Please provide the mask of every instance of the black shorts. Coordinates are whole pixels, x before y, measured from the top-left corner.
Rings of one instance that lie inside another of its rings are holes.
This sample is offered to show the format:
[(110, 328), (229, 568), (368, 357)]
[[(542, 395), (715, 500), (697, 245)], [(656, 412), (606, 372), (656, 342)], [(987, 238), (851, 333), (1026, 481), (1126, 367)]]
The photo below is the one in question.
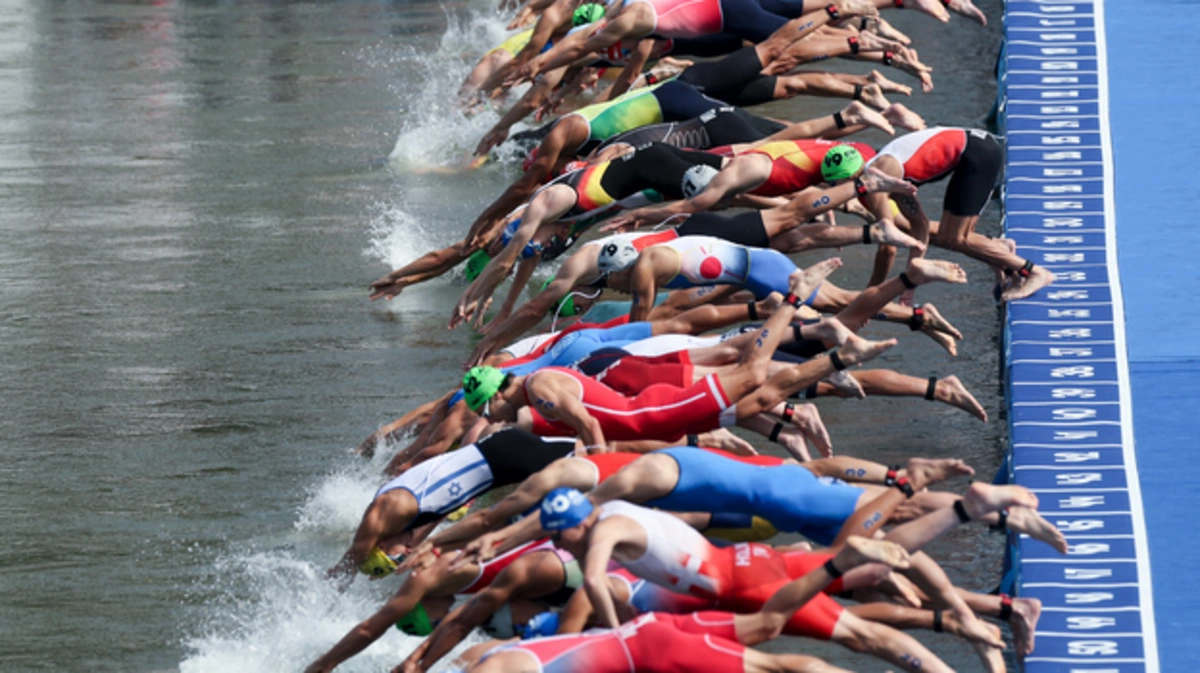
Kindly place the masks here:
[(745, 47), (721, 59), (695, 64), (683, 71), (678, 80), (691, 84), (706, 95), (731, 103), (730, 97), (736, 94), (762, 75), (759, 73), (764, 68), (754, 47)]
[(519, 483), (558, 459), (574, 453), (575, 443), (574, 438), (558, 438), (542, 437), (518, 428), (507, 428), (491, 435), (478, 442), (476, 446), (491, 469), (493, 476), (492, 488)]
[(978, 217), (989, 201), (1003, 169), (1004, 149), (1000, 141), (989, 133), (977, 130), (968, 130), (966, 145), (948, 184), (944, 200), (944, 210), (955, 216), (966, 217)]
[(709, 213), (697, 213), (692, 215), (675, 229), (679, 236), (707, 236), (717, 238), (743, 246), (763, 248), (768, 247), (770, 241), (760, 212), (753, 211), (730, 217)]
[(708, 148), (756, 142), (776, 133), (787, 126), (768, 119), (756, 116), (736, 107), (728, 107), (708, 112), (701, 116), (709, 143)]

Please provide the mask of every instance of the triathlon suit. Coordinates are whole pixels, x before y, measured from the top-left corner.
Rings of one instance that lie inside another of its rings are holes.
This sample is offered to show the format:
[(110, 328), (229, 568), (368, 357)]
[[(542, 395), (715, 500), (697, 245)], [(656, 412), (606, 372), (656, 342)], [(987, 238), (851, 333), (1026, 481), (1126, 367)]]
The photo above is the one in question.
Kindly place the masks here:
[(499, 653), (522, 653), (531, 658), (540, 673), (678, 673), (686, 671), (703, 671), (707, 673), (745, 673), (744, 654), (746, 648), (737, 641), (732, 614), (720, 612), (708, 612), (691, 615), (646, 614), (615, 629), (593, 630), (578, 634), (564, 634), (529, 640), (494, 648), (481, 658), (481, 662)]
[(548, 341), (556, 337), (557, 332), (551, 332), (531, 336), (519, 340), (500, 350), (499, 352), (508, 354), (515, 358), (520, 358), (531, 354)]
[[(789, 275), (799, 270), (789, 258), (776, 250), (741, 246), (717, 238), (698, 236), (687, 236), (657, 244), (673, 250), (679, 255), (679, 269), (676, 275), (661, 285), (666, 288), (679, 289), (712, 285), (735, 285), (750, 290), (759, 301), (773, 292), (788, 293)], [(816, 294), (815, 290), (804, 302), (810, 305)]]
[(510, 56), (515, 57), (531, 40), (533, 33), (533, 28), (517, 33), (509, 37), (497, 47), (487, 53), (490, 54), (501, 50), (507, 52)]
[(558, 338), (540, 356), (517, 364), (505, 363), (502, 370), (517, 376), (522, 376), (544, 368), (554, 366), (561, 367), (568, 366), (585, 357), (590, 353), (604, 346), (617, 346), (642, 340), (652, 336), (652, 322), (635, 322), (609, 328), (592, 328), (573, 331)]
[(676, 440), (687, 434), (707, 432), (733, 423), (736, 419), (736, 413), (721, 385), (719, 375), (710, 375), (686, 388), (663, 385), (650, 386), (634, 397), (626, 397), (609, 387), (574, 370), (551, 366), (525, 378), (525, 398), (533, 413), (533, 432), (540, 435), (557, 436), (575, 436), (575, 430), (561, 421), (545, 418), (533, 404), (527, 387), (535, 377), (549, 374), (572, 378), (579, 386), (580, 400), (591, 416), (599, 422), (607, 439), (630, 441), (644, 439)]
[[(662, 612), (674, 614), (686, 614), (716, 609), (717, 601), (671, 591), (639, 577), (621, 567), (608, 569), (608, 577), (623, 583), (627, 588), (628, 604), (640, 614), (652, 612)], [(808, 603), (785, 627), (784, 632), (790, 635), (829, 638), (842, 611), (841, 606), (828, 597), (840, 593), (844, 588), (843, 578), (838, 578), (826, 586), (821, 595)], [(788, 551), (780, 553), (784, 560), (789, 578), (797, 579), (820, 567), (835, 555), (823, 552)]]
[[(620, 501), (612, 501), (600, 506), (600, 521), (612, 516), (621, 516), (633, 521), (643, 528), (647, 542), (645, 554), (636, 559), (623, 559), (615, 552), (613, 559), (633, 574), (666, 589), (711, 601), (720, 609), (743, 613), (757, 612), (778, 589), (797, 577), (790, 574), (791, 567), (783, 554), (765, 544), (741, 543), (725, 548), (714, 547), (701, 534), (670, 514)], [(796, 613), (785, 628), (785, 633), (828, 639), (831, 635), (842, 610), (841, 606), (824, 594), (819, 594)]]
[(703, 150), (721, 146), (757, 142), (787, 127), (779, 122), (756, 116), (737, 107), (722, 107), (707, 111), (698, 117), (682, 121), (649, 125), (614, 136), (600, 145), (599, 150), (619, 143), (637, 147), (652, 142), (660, 142), (678, 147)]
[(726, 103), (703, 94), (693, 86), (677, 78), (628, 92), (612, 101), (591, 105), (563, 116), (560, 121), (574, 115), (582, 118), (588, 123), (589, 131), (588, 139), (575, 151), (581, 155), (586, 155), (608, 139), (621, 133), (647, 125), (665, 122), (683, 121), (697, 117), (709, 110), (725, 107)]
[(651, 33), (660, 37), (683, 38), (694, 38), (721, 33), (735, 35), (753, 43), (760, 43), (788, 22), (787, 17), (769, 12), (756, 0), (625, 0), (626, 6), (639, 2), (649, 5), (655, 13), (655, 26)]
[(687, 68), (679, 75), (679, 80), (691, 84), (703, 93), (735, 106), (750, 106), (762, 104), (775, 100), (776, 77), (760, 74), (764, 66), (754, 46), (746, 46), (721, 59), (698, 63)]
[[(536, 598), (537, 602), (550, 606), (563, 606), (582, 584), (583, 574), (579, 563), (570, 552), (555, 547), (547, 538), (526, 543), (479, 565), (479, 570), (476, 578), (464, 588), (454, 593), (461, 595), (473, 595), (488, 588), (502, 572), (519, 559), (529, 554), (540, 552), (552, 552), (563, 565), (564, 579), (562, 586), (548, 594)], [(481, 628), (494, 638), (510, 638), (517, 635), (513, 620), (510, 603), (505, 603), (502, 607), (495, 611)]]
[(555, 248), (558, 254), (569, 246), (588, 228), (624, 209), (631, 209), (662, 201), (683, 199), (682, 182), (687, 171), (697, 165), (707, 165), (720, 171), (723, 161), (721, 157), (703, 152), (683, 150), (669, 145), (653, 143), (613, 160), (587, 166), (568, 175), (563, 183), (575, 189), (576, 203), (556, 221), (573, 223), (567, 240)]
[(518, 483), (560, 458), (574, 452), (576, 442), (544, 438), (516, 428), (509, 428), (495, 433), (478, 442), (430, 459), (415, 466), (383, 485), (375, 494), (375, 498), (397, 489), (407, 490), (417, 500), (418, 514), (404, 530), (410, 529), (435, 521), (467, 504), (471, 499), (488, 490)]
[[(523, 375), (541, 367), (561, 364), (553, 357), (545, 357), (550, 350), (574, 333), (589, 330), (597, 330), (586, 335), (592, 345), (582, 349), (585, 355), (588, 350), (600, 347), (601, 343), (610, 338), (617, 343), (621, 343), (626, 338), (636, 340), (645, 338), (650, 335), (649, 323), (639, 323), (642, 327), (625, 331), (611, 332), (607, 330), (628, 324), (628, 315), (621, 315), (599, 324), (579, 322), (563, 330), (547, 335), (520, 357), (515, 357), (499, 366), (500, 370), (517, 375)], [(451, 408), (464, 399), (464, 391), (460, 388), (447, 400), (447, 408)], [(561, 350), (557, 353), (565, 359), (572, 357), (571, 353), (564, 354)], [(567, 360), (564, 364), (570, 364), (575, 360)]]
[(787, 463), (772, 467), (755, 466), (729, 460), (710, 452), (698, 452), (687, 446), (660, 450), (677, 461), (680, 478), (670, 494), (647, 502), (647, 506), (673, 511), (730, 512), (763, 517), (781, 531), (799, 533), (820, 544), (829, 545), (834, 541), (845, 522), (852, 516), (864, 490), (839, 481), (823, 480), (803, 466)]
[(783, 196), (821, 184), (825, 181), (821, 174), (821, 163), (828, 150), (837, 144), (847, 144), (858, 150), (865, 160), (873, 158), (876, 154), (871, 147), (861, 143), (853, 142), (842, 143), (829, 140), (797, 140), (775, 141), (741, 152), (736, 156), (742, 156), (759, 154), (767, 156), (772, 162), (771, 172), (765, 183), (754, 189), (751, 193), (764, 196)]
[(987, 205), (1003, 166), (1003, 147), (996, 137), (983, 130), (941, 127), (935, 127), (908, 134), (890, 142), (878, 152), (880, 156), (891, 156), (901, 163), (904, 172), (903, 177), (917, 186), (942, 179), (953, 173), (945, 193), (944, 210), (956, 216), (977, 217)]

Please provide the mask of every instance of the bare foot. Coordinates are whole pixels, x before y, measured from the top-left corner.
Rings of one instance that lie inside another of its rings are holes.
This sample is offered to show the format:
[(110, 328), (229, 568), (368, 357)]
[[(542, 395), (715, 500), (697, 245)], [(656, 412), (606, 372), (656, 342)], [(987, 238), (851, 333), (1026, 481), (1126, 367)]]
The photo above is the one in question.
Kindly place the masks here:
[(916, 608), (921, 607), (922, 601), (915, 585), (906, 576), (892, 572), (876, 584), (875, 588), (901, 603)]
[(898, 544), (883, 540), (873, 540), (860, 536), (849, 536), (841, 550), (837, 553), (834, 559), (834, 565), (845, 573), (847, 569), (874, 562), (885, 564), (892, 568), (904, 569), (910, 566), (909, 552)]
[(786, 449), (790, 455), (800, 462), (807, 462), (812, 460), (804, 435), (795, 427), (789, 427), (781, 431), (776, 438), (775, 442)]
[(784, 296), (777, 292), (772, 292), (765, 298), (756, 304), (756, 312), (763, 317), (768, 317), (782, 305)]
[(988, 420), (986, 412), (976, 399), (967, 391), (957, 376), (951, 375), (937, 381), (934, 397), (938, 401), (945, 403), (963, 410), (985, 422)]
[(882, 116), (894, 125), (912, 131), (922, 130), (926, 128), (926, 124), (923, 118), (918, 114), (910, 110), (902, 104), (894, 103), (882, 111)]
[(927, 14), (944, 23), (949, 22), (949, 14), (939, 0), (909, 0), (912, 4), (913, 8)]
[(926, 250), (925, 244), (910, 236), (897, 227), (891, 220), (885, 219), (871, 226), (872, 242), (914, 249), (922, 251)]
[(866, 84), (862, 89), (859, 99), (877, 110), (882, 110), (887, 108), (891, 104), (884, 95), (880, 86), (876, 84)]
[(876, 17), (868, 19), (866, 29), (876, 33), (883, 37), (890, 39), (905, 45), (912, 45), (912, 40), (908, 36), (894, 27), (884, 19), (880, 17)]
[(934, 330), (922, 331), (922, 333), (932, 339), (935, 343), (943, 348), (953, 357), (957, 357), (957, 341), (950, 335)]
[(981, 661), (982, 665), (982, 670), (986, 673), (1006, 673), (1007, 670), (1001, 650), (982, 643), (971, 641), (972, 647)]
[(859, 381), (846, 371), (835, 371), (824, 378), (823, 380), (831, 385), (833, 385), (838, 392), (848, 397), (859, 399), (864, 399), (866, 394)]
[(1042, 608), (1042, 602), (1035, 598), (1014, 598), (1012, 602), (1012, 614), (1008, 621), (1013, 634), (1014, 648), (1019, 660), (1032, 653), (1034, 649), (1036, 626), (1038, 622)]
[(839, 13), (850, 16), (865, 16), (876, 17), (878, 14), (878, 10), (874, 3), (869, 0), (840, 0), (837, 4)]
[(794, 414), (791, 419), (792, 424), (816, 447), (823, 457), (829, 457), (833, 455), (831, 439), (815, 405), (808, 403), (794, 406)]
[(1028, 276), (1017, 276), (1013, 283), (1002, 295), (1002, 301), (1010, 301), (1025, 298), (1030, 296), (1039, 290), (1053, 283), (1054, 277), (1052, 273), (1039, 266), (1034, 266)]
[(928, 93), (933, 90), (932, 72), (932, 68), (920, 62), (915, 56), (915, 51), (906, 48), (904, 52), (894, 52), (892, 65), (897, 68), (919, 79), (923, 92)]
[[(990, 513), (1020, 506), (1036, 509), (1038, 505), (1038, 500), (1037, 496), (1024, 487), (1013, 485), (993, 485), (975, 482), (967, 489), (962, 501), (969, 516), (973, 519), (978, 519)], [(1013, 529), (1011, 511), (1009, 517), (1009, 528)]]
[(956, 476), (972, 476), (976, 471), (960, 459), (939, 459), (911, 458), (906, 467), (906, 473), (915, 491)]
[(891, 123), (879, 112), (872, 109), (860, 101), (853, 101), (841, 111), (843, 118), (847, 125), (863, 124), (881, 130), (890, 135), (895, 135), (895, 130)]
[(954, 12), (976, 21), (985, 26), (987, 25), (987, 16), (980, 10), (969, 0), (950, 0), (947, 6), (950, 10)]
[(1020, 533), (1026, 534), (1049, 545), (1061, 553), (1066, 554), (1068, 550), (1066, 539), (1056, 527), (1037, 512), (1026, 506), (1015, 506), (1008, 509), (1007, 529)]
[(900, 84), (889, 79), (877, 70), (872, 70), (867, 77), (868, 81), (879, 86), (882, 92), (889, 93), (899, 93), (907, 96), (911, 96), (912, 88), (908, 86)]
[(965, 271), (959, 264), (940, 260), (933, 260), (921, 258), (909, 259), (906, 269), (907, 275), (912, 282), (918, 285), (932, 282), (967, 283), (967, 276)]
[(932, 331), (940, 332), (951, 336), (958, 340), (962, 340), (963, 336), (961, 332), (946, 320), (938, 311), (934, 305), (930, 303), (926, 303), (922, 308), (925, 316), (921, 331), (925, 332)]
[(815, 338), (819, 339), (828, 344), (833, 344), (838, 346), (843, 345), (853, 332), (846, 327), (842, 322), (835, 317), (826, 317), (814, 325), (805, 326), (805, 332)]
[(867, 190), (871, 192), (880, 192), (897, 193), (915, 196), (917, 191), (916, 186), (906, 180), (891, 175), (870, 165), (861, 176), (862, 181)]
[(883, 341), (868, 341), (856, 335), (851, 335), (837, 351), (842, 362), (847, 366), (851, 366), (863, 363), (880, 355), (899, 343), (894, 338)]
[(872, 213), (855, 198), (842, 206), (843, 210), (847, 213), (855, 216), (869, 223), (874, 222), (876, 219), (873, 213)]
[(956, 622), (958, 631), (956, 635), (977, 643), (1001, 650), (1005, 647), (1002, 637), (998, 628), (981, 620), (968, 608), (963, 611), (949, 610), (944, 613), (944, 620)]
[(865, 51), (892, 51), (898, 54), (908, 49), (907, 46), (897, 41), (889, 39), (868, 31), (859, 33), (858, 38), (860, 45), (860, 50)]
[(706, 432), (699, 435), (697, 443), (701, 446), (721, 450), (734, 455), (745, 456), (753, 456), (759, 454), (750, 443), (722, 428), (717, 430)]
[(794, 272), (789, 276), (789, 292), (799, 297), (807, 297), (834, 271), (842, 266), (842, 260), (836, 257), (824, 260), (805, 269)]
[[(981, 623), (987, 628), (984, 630), (979, 630), (974, 633), (967, 631), (954, 612), (948, 610), (943, 613), (943, 622), (944, 630), (950, 634), (978, 642), (988, 645), (1002, 639), (1002, 635), (999, 628), (995, 626), (977, 619)], [(983, 633), (987, 633), (982, 641), (972, 636)]]

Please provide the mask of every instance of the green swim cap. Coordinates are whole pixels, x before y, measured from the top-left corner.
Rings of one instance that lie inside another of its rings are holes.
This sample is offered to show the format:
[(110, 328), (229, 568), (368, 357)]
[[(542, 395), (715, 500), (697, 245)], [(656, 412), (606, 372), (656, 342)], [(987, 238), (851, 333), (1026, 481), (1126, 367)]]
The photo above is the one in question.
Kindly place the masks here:
[(464, 272), (465, 277), (469, 282), (473, 282), (482, 272), (491, 260), (491, 258), (486, 251), (481, 249), (473, 253), (466, 261), (466, 266)]
[(462, 386), (465, 394), (464, 399), (471, 411), (477, 411), (500, 390), (507, 376), (505, 372), (495, 367), (487, 366), (477, 366), (470, 369), (464, 376)]
[(833, 147), (827, 151), (822, 162), (822, 177), (827, 182), (833, 182), (850, 178), (857, 174), (864, 164), (861, 154), (852, 145), (840, 144)]
[(416, 606), (414, 610), (407, 614), (395, 623), (395, 627), (407, 635), (424, 637), (430, 635), (433, 630), (433, 624), (423, 604), (419, 602)]
[[(574, 301), (574, 296), (569, 294), (557, 303), (557, 314), (561, 317), (572, 317), (578, 315), (578, 311)], [(553, 278), (546, 280), (541, 287), (539, 292), (545, 291), (547, 287), (551, 284)]]
[(574, 11), (572, 22), (573, 28), (592, 23), (604, 17), (606, 12), (605, 6), (600, 4), (588, 3), (580, 6)]

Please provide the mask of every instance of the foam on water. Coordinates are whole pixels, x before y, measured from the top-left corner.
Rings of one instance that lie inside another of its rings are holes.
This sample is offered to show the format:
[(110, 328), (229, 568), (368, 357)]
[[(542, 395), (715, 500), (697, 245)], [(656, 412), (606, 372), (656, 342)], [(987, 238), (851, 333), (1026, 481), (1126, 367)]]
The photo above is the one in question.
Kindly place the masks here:
[(457, 93), (462, 82), (485, 52), (503, 42), (510, 34), (504, 30), (505, 23), (495, 12), (473, 12), (466, 19), (448, 18), (448, 27), (436, 52), (424, 53), (411, 47), (402, 49), (399, 59), (412, 72), (422, 73), (418, 83), (407, 82), (396, 90), (405, 117), (389, 160), (394, 170), (403, 171), (432, 166), (454, 166), (459, 164), (501, 116), (495, 107), (485, 107), (469, 115), (464, 113), (457, 102)]
[[(356, 460), (313, 485), (305, 502), (300, 506), (292, 537), (283, 548), (242, 552), (218, 559), (210, 576), (219, 578), (221, 598), (207, 606), (199, 625), (191, 625), (183, 644), (189, 653), (180, 664), (180, 673), (226, 673), (301, 670), (343, 637), (354, 626), (375, 612), (400, 585), (403, 579), (394, 577), (372, 583), (359, 576), (343, 594), (325, 576), (325, 569), (341, 555), (373, 494), (384, 481), (381, 472), (392, 454), (411, 439), (407, 437), (379, 451), (371, 461)], [(422, 640), (392, 629), (374, 644), (338, 668), (347, 672), (387, 670), (401, 662)], [(447, 667), (455, 654), (484, 639), (477, 634), (466, 640), (433, 671)]]

